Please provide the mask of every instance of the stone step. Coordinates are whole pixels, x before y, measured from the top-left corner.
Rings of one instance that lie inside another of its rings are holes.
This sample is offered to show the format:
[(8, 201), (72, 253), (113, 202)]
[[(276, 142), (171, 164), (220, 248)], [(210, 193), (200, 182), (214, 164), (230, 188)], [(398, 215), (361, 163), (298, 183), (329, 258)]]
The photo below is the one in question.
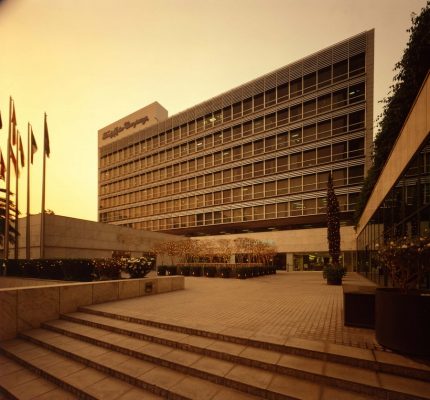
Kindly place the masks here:
[[(254, 400), (267, 397), (260, 395), (266, 391), (258, 388), (257, 397), (247, 392), (239, 391), (234, 388), (225, 386), (216, 382), (207, 381), (196, 376), (191, 376), (185, 372), (183, 367), (176, 369), (167, 368), (169, 363), (151, 362), (147, 360), (162, 360), (152, 357), (135, 357), (138, 353), (130, 348), (138, 346), (135, 339), (123, 336), (124, 342), (121, 347), (123, 351), (119, 352), (108, 348), (109, 341), (105, 342), (105, 346), (99, 346), (80, 340), (44, 329), (37, 329), (21, 333), (20, 337), (38, 346), (48, 349), (96, 371), (107, 374), (116, 379), (152, 392), (164, 398), (181, 400), (190, 399), (208, 399), (219, 400), (223, 399)], [(277, 395), (276, 399), (294, 399), (296, 398)], [(158, 348), (152, 348), (151, 351), (157, 353)], [(86, 327), (86, 329), (96, 329)]]
[(78, 399), (77, 395), (65, 390), (58, 385), (54, 383), (19, 363), (3, 355), (0, 355), (0, 399), (41, 399), (39, 400), (60, 399), (69, 400)]
[[(326, 361), (251, 347), (200, 337), (195, 337), (170, 331), (160, 332), (155, 329), (123, 321), (111, 321), (110, 329), (103, 329), (109, 326), (105, 318), (97, 316), (87, 316), (77, 313), (68, 316), (77, 321), (91, 322), (99, 327), (63, 320), (59, 320), (44, 324), (46, 328), (93, 344), (193, 375), (261, 396), (269, 394), (259, 391), (241, 372), (246, 370), (248, 376), (253, 376), (255, 381), (265, 373), (276, 384), (265, 387), (272, 397), (280, 394), (293, 397), (297, 394), (293, 388), (278, 388), (277, 383), (290, 379), (294, 380), (299, 388), (301, 383), (314, 388), (314, 395), (318, 390), (318, 385), (353, 391), (374, 397), (396, 399), (428, 399), (426, 393), (430, 396), (430, 384), (420, 381), (407, 378), (401, 378), (388, 374)], [(219, 372), (228, 372), (229, 367), (231, 371), (226, 375)], [(153, 336), (147, 340), (150, 331)]]
[[(196, 338), (205, 338), (278, 352), (352, 366), (404, 377), (430, 382), (430, 366), (427, 360), (412, 359), (401, 355), (389, 352), (363, 349), (350, 346), (339, 345), (334, 343), (315, 341), (293, 337), (285, 339), (266, 335), (255, 335), (250, 337), (246, 332), (235, 330), (216, 332), (204, 329), (183, 326), (108, 312), (86, 307), (79, 307), (80, 313), (71, 314), (60, 316), (62, 318), (93, 326), (97, 326), (117, 332), (122, 329), (122, 325), (114, 325), (113, 321), (122, 321), (147, 327), (146, 332), (142, 327), (136, 330), (144, 335), (140, 337), (150, 340), (151, 333), (157, 343), (169, 344), (169, 332), (174, 332)], [(89, 315), (108, 318), (104, 320), (92, 321)], [(156, 339), (158, 334), (163, 340)]]
[[(39, 399), (86, 399), (90, 400), (103, 399), (113, 399), (130, 400), (143, 398), (148, 400), (164, 398), (112, 376), (108, 373), (88, 366), (84, 364), (34, 343), (20, 339), (14, 339), (0, 343), (0, 351), (5, 355), (6, 363), (15, 363), (20, 369), (15, 375), (10, 377), (15, 381), (7, 382), (7, 375), (0, 377), (1, 386), (6, 387), (11, 398), (22, 399), (36, 398), (37, 394), (42, 394), (41, 390), (50, 389)], [(28, 378), (27, 386), (19, 385), (14, 392), (14, 384), (26, 382)], [(52, 332), (46, 331), (48, 335), (43, 336), (54, 338)], [(34, 380), (29, 381), (32, 375)], [(185, 397), (176, 397), (181, 400)]]

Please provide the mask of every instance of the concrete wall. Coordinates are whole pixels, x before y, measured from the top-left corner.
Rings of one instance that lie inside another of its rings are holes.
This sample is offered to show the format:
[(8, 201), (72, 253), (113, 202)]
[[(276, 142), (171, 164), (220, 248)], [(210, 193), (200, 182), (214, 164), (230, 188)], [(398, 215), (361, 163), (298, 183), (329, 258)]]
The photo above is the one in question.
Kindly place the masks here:
[(77, 311), (78, 307), (136, 297), (168, 292), (184, 289), (184, 276), (173, 276), (171, 277), (147, 278), (138, 279), (107, 281), (61, 284), (31, 287), (0, 289), (0, 341), (13, 338), (21, 331), (40, 327), (41, 323), (59, 318), (60, 314), (69, 313)]
[(381, 174), (376, 184), (359, 221), (357, 229), (357, 234), (359, 235), (401, 175), (415, 154), (427, 138), (430, 132), (430, 74), (428, 74), (406, 120)]
[[(45, 258), (110, 258), (114, 250), (129, 252), (132, 257), (138, 257), (151, 250), (152, 245), (157, 241), (164, 240), (179, 240), (183, 237), (155, 232), (144, 231), (91, 221), (55, 215), (45, 215)], [(40, 214), (30, 216), (31, 227), (30, 232), (31, 258), (40, 258)], [(20, 218), (19, 223), (19, 258), (25, 258), (26, 252), (26, 218)], [(10, 255), (14, 254), (13, 246), (10, 250)]]

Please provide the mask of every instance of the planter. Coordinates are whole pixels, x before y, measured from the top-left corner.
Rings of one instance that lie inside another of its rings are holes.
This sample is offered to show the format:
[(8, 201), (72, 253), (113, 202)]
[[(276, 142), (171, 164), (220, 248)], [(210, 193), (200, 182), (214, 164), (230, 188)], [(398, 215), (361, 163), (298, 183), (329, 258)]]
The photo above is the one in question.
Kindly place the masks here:
[(338, 276), (328, 276), (327, 279), (327, 284), (330, 285), (341, 285), (342, 283), (342, 277)]
[(430, 291), (411, 291), (404, 293), (397, 289), (379, 288), (376, 290), (375, 303), (375, 332), (378, 343), (387, 348), (406, 354), (430, 357)]

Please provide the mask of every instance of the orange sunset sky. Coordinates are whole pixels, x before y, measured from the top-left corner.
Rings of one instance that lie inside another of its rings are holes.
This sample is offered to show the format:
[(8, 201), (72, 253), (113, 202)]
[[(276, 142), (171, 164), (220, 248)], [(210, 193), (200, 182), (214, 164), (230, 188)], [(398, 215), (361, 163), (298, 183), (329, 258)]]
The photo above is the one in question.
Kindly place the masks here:
[[(172, 115), (205, 100), (362, 31), (375, 28), (375, 118), (382, 111), (379, 102), (388, 92), (394, 74), (393, 65), (400, 59), (409, 36), (406, 31), (411, 25), (411, 12), (419, 13), (426, 0), (132, 0), (0, 0), (0, 108), (3, 124), (0, 134), (0, 146), (5, 158), (8, 121), (9, 95), (15, 100), (18, 128), (23, 136), (25, 148), (27, 141), (27, 122), (31, 123), (39, 147), (32, 170), (31, 189), (31, 213), (40, 212), (43, 129), (43, 113), (47, 112), (50, 137), (51, 155), (47, 163), (46, 208), (60, 215), (97, 220), (97, 130), (157, 100)], [(20, 181), (20, 210), (25, 215), (26, 171)]]

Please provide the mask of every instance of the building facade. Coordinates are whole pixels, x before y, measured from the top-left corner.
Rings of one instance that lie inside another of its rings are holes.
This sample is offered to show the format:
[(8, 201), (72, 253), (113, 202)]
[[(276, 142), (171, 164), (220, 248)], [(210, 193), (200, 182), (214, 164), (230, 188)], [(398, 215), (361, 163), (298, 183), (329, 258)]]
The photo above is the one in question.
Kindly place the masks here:
[(193, 236), (248, 233), (323, 228), (326, 223), (326, 187), (328, 175), (331, 171), (340, 204), (342, 225), (348, 227), (370, 160), (373, 119), (373, 62), (374, 30), (355, 36), (168, 118), (167, 113), (157, 102), (99, 131), (99, 221), (146, 230)]

